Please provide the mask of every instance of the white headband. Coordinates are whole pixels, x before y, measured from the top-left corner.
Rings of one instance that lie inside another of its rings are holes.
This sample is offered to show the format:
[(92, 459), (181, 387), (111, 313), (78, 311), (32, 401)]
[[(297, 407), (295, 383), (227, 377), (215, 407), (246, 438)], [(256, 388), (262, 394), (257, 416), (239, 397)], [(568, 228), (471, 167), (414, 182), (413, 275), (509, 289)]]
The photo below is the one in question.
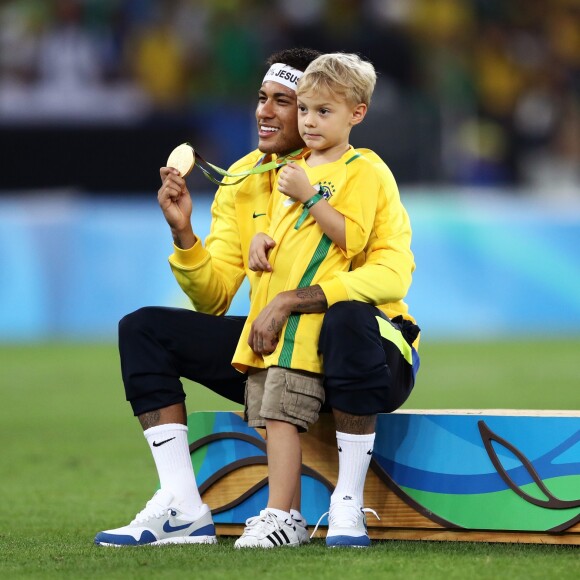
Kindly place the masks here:
[(298, 81), (303, 74), (303, 72), (287, 65), (280, 63), (273, 63), (263, 79), (263, 83), (267, 81), (273, 81), (282, 84), (296, 92)]

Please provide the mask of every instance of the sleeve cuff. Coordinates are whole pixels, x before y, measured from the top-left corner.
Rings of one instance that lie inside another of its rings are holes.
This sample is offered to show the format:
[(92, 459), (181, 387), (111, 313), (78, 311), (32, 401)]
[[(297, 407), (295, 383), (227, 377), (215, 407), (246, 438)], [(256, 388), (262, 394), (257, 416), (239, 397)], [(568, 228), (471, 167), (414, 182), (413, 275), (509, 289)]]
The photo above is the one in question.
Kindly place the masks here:
[(199, 238), (191, 248), (185, 250), (178, 247), (174, 244), (174, 253), (168, 258), (171, 264), (181, 269), (190, 270), (197, 268), (207, 260), (208, 255)]
[(318, 283), (324, 293), (329, 307), (338, 302), (350, 300), (349, 298), (347, 290), (343, 283), (337, 278), (332, 278), (334, 279)]

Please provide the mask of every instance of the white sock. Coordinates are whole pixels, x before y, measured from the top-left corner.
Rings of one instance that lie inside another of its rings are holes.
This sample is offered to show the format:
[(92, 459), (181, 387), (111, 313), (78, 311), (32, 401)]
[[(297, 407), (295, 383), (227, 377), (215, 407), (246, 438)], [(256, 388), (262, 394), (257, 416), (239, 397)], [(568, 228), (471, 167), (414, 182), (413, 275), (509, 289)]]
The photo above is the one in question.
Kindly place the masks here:
[(290, 515), (293, 520), (299, 522), (303, 521), (305, 526), (306, 525), (306, 521), (301, 512), (297, 510), (292, 508), (290, 511)]
[(168, 490), (174, 495), (176, 506), (191, 516), (196, 516), (203, 503), (200, 496), (192, 466), (187, 435), (188, 431), (187, 426), (180, 424), (166, 424), (149, 428), (143, 432), (148, 442), (157, 468), (161, 488)]
[(277, 516), (280, 520), (287, 521), (285, 520), (291, 521), (291, 517), (290, 513), (285, 511), (274, 508), (268, 507), (267, 506), (266, 511), (270, 512)]
[(339, 471), (337, 485), (331, 497), (331, 502), (344, 499), (346, 497), (354, 499), (362, 506), (365, 480), (372, 455), (372, 451), (374, 444), (375, 434), (361, 435), (341, 433), (342, 432), (336, 432), (339, 455)]

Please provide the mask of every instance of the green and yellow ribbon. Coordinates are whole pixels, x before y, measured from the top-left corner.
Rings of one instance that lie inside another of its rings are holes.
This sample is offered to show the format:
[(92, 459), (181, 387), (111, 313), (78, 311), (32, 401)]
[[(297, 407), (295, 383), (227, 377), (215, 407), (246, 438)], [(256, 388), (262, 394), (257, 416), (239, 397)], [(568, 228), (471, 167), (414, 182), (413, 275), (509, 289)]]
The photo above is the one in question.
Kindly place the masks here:
[[(260, 174), (279, 168), (292, 161), (299, 159), (304, 149), (299, 149), (276, 159), (277, 160), (261, 164), (265, 156), (261, 158), (253, 168), (240, 172), (233, 173), (223, 169), (213, 164), (206, 161), (189, 143), (184, 143), (192, 147), (194, 158), (194, 167), (196, 166), (204, 173), (205, 177), (213, 183), (219, 186), (227, 186), (236, 185), (251, 175)], [(213, 176), (212, 171), (222, 177), (239, 178), (231, 182), (227, 182)]]

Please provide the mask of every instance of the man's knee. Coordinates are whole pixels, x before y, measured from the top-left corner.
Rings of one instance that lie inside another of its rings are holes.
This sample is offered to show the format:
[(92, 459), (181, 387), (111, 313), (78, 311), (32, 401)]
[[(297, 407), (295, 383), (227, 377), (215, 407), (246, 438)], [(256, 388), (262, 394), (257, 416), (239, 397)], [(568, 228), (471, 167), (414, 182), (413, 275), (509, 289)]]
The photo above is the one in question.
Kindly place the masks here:
[(164, 343), (163, 334), (169, 326), (166, 320), (168, 313), (163, 307), (143, 307), (123, 317), (119, 323), (119, 350), (121, 361), (121, 368), (126, 397), (131, 404), (135, 416), (183, 402), (185, 397), (178, 373)]
[(365, 303), (354, 301), (348, 302), (340, 302), (336, 303), (329, 308), (324, 317), (322, 328), (324, 332), (331, 336), (336, 332), (339, 332), (345, 329), (350, 329), (355, 328), (365, 321), (374, 318), (376, 307)]
[(148, 320), (154, 307), (143, 307), (126, 315), (119, 321), (119, 333), (132, 333), (143, 326), (144, 322)]
[(377, 317), (383, 317), (382, 313), (374, 306), (359, 302), (343, 302), (332, 306), (326, 314), (320, 338), (319, 349), (323, 356), (325, 379), (324, 383), (328, 404), (334, 409), (355, 415), (365, 416), (383, 412), (391, 412), (400, 406), (407, 398), (412, 388), (409, 371), (405, 368), (401, 353), (381, 336)]
[(119, 341), (123, 342), (138, 334), (142, 333), (145, 329), (150, 328), (155, 317), (156, 311), (159, 309), (155, 307), (143, 307), (126, 315), (120, 320), (118, 325)]
[(385, 373), (385, 358), (375, 316), (376, 308), (370, 305), (359, 302), (342, 302), (334, 305), (330, 308), (325, 316), (320, 335), (318, 348), (323, 358), (324, 363), (325, 385), (328, 389), (336, 383), (340, 384), (359, 381), (369, 374)]

